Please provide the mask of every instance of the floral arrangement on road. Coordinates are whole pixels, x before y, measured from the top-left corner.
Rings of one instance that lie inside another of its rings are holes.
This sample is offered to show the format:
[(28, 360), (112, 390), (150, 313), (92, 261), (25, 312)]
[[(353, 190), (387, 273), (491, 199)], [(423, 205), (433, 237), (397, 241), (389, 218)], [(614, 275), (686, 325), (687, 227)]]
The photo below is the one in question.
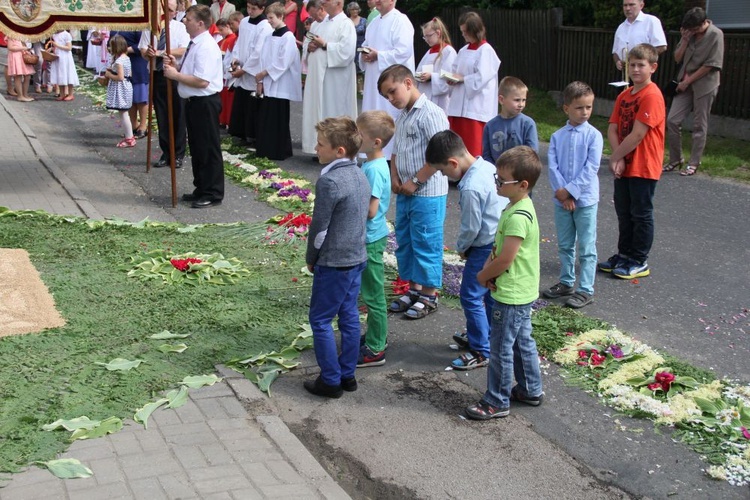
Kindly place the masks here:
[[(595, 379), (597, 392), (606, 404), (632, 416), (650, 418), (657, 424), (677, 428), (680, 436), (688, 444), (701, 449), (710, 465), (706, 470), (709, 476), (727, 481), (736, 486), (750, 486), (750, 386), (737, 385), (727, 380), (718, 380), (702, 383), (670, 366), (668, 361), (652, 348), (616, 330), (591, 330), (579, 335), (571, 335), (566, 344), (554, 353), (553, 360), (571, 370), (584, 370), (583, 376)], [(705, 449), (713, 449), (712, 453), (705, 453)]]
[(221, 254), (200, 254), (192, 252), (181, 254), (170, 254), (166, 251), (161, 249), (140, 254), (131, 258), (132, 265), (126, 275), (142, 280), (160, 279), (166, 283), (173, 284), (187, 284), (194, 285), (211, 284), (220, 285), (236, 283), (236, 280), (249, 275), (250, 271), (236, 258), (226, 258)]
[(311, 212), (315, 196), (309, 181), (289, 175), (270, 161), (262, 158), (253, 158), (252, 163), (248, 163), (249, 153), (233, 153), (226, 150), (222, 150), (225, 169), (225, 173), (241, 185), (252, 189), (258, 194), (260, 199), (277, 208), (288, 211)]

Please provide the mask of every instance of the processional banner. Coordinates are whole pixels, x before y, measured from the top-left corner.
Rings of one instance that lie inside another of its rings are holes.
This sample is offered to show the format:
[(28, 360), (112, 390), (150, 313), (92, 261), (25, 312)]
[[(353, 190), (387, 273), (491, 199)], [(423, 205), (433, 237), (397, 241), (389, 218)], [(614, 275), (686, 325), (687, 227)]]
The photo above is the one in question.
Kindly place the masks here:
[(45, 38), (58, 31), (66, 29), (89, 29), (93, 27), (103, 27), (116, 30), (131, 30), (148, 29), (150, 5), (149, 0), (0, 0), (0, 30), (6, 34), (22, 40), (33, 41)]

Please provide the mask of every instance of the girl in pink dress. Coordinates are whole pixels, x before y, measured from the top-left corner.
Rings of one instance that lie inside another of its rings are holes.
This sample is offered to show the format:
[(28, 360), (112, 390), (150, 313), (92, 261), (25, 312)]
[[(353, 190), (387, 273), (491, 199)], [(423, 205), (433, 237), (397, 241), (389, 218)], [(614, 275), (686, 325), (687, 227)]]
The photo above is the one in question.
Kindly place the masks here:
[(7, 66), (8, 75), (14, 78), (14, 87), (17, 100), (21, 102), (30, 102), (36, 100), (29, 96), (28, 92), (31, 75), (35, 73), (34, 67), (23, 62), (23, 53), (29, 50), (25, 43), (15, 39), (7, 38), (8, 57)]

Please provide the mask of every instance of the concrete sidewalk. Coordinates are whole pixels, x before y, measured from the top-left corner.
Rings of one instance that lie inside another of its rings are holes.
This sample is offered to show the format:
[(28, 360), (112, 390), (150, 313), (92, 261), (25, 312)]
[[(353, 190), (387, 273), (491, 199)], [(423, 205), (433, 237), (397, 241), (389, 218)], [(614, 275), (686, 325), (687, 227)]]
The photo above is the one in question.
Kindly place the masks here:
[[(88, 441), (76, 441), (62, 457), (78, 459), (95, 473), (88, 479), (60, 480), (47, 471), (34, 467), (13, 476), (8, 485), (0, 489), (0, 500), (61, 499), (213, 499), (272, 499), (317, 498), (344, 499), (350, 497), (328, 474), (281, 420), (265, 407), (266, 396), (244, 377), (230, 370), (217, 367), (224, 380), (213, 386), (191, 391), (188, 404), (176, 410), (157, 410), (150, 419), (148, 428), (127, 420), (123, 430), (107, 437)], [(16, 210), (26, 209), (41, 210), (56, 214), (103, 218), (100, 212), (57, 165), (25, 122), (21, 103), (10, 103), (0, 96), (0, 205)], [(126, 189), (118, 194), (117, 203), (127, 207), (142, 204), (144, 193)], [(110, 185), (125, 186), (130, 184), (118, 170), (112, 169), (107, 175), (122, 177)], [(243, 403), (257, 409), (253, 415), (247, 412)]]

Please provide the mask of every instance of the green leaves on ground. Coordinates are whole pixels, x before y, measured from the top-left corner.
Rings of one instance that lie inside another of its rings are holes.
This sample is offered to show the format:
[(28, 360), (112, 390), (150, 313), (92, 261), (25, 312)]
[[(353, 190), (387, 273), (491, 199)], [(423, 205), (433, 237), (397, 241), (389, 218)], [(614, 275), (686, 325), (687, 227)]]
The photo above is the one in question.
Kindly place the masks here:
[(74, 431), (78, 429), (91, 429), (100, 425), (102, 421), (94, 420), (90, 420), (86, 415), (68, 420), (59, 419), (49, 424), (42, 426), (42, 429), (46, 431), (52, 431), (62, 427), (69, 431)]
[(159, 340), (180, 339), (190, 337), (191, 334), (174, 334), (168, 331), (169, 330), (165, 330), (161, 332), (150, 336), (149, 339)]
[(149, 418), (153, 412), (163, 405), (169, 403), (169, 400), (166, 398), (161, 398), (156, 401), (148, 403), (141, 408), (137, 410), (134, 416), (134, 421), (140, 423), (147, 429), (148, 425), (147, 424)]
[(244, 359), (237, 359), (226, 362), (228, 366), (242, 373), (251, 381), (257, 384), (259, 388), (270, 396), (270, 386), (279, 375), (297, 367), (300, 361), (294, 361), (299, 358), (301, 351), (312, 347), (312, 331), (309, 324), (298, 325), (302, 330), (295, 338), (290, 345), (278, 352), (274, 351), (268, 353), (262, 352)]
[(120, 358), (113, 358), (109, 363), (97, 362), (95, 364), (105, 367), (109, 371), (128, 371), (139, 366), (144, 360), (137, 359), (132, 361), (126, 359)]
[(181, 353), (185, 351), (188, 347), (185, 343), (181, 343), (173, 345), (169, 344), (164, 344), (160, 345), (157, 349), (164, 353)]
[(47, 468), (52, 474), (61, 479), (87, 478), (92, 476), (93, 472), (76, 459), (68, 458), (62, 459), (52, 460), (45, 462), (36, 462), (37, 465)]
[(70, 441), (90, 439), (106, 436), (105, 435), (117, 432), (122, 429), (123, 425), (122, 420), (116, 417), (110, 417), (102, 421), (101, 421), (99, 425), (90, 429), (80, 428), (74, 431), (70, 438)]
[(217, 377), (214, 373), (209, 375), (188, 376), (183, 379), (181, 383), (186, 386), (193, 389), (197, 389), (206, 386), (211, 386), (220, 381), (224, 379)]
[(167, 408), (175, 409), (180, 407), (187, 403), (188, 397), (189, 392), (187, 387), (183, 385), (178, 389), (174, 389), (168, 392), (166, 396), (168, 400)]
[(249, 276), (250, 272), (238, 258), (225, 258), (221, 253), (209, 254), (202, 254), (191, 252), (176, 254), (159, 249), (142, 253), (131, 258), (131, 264), (135, 265), (127, 271), (127, 276), (145, 280), (159, 279), (169, 284), (182, 284), (199, 285), (204, 284), (225, 285), (235, 283), (238, 279)]

